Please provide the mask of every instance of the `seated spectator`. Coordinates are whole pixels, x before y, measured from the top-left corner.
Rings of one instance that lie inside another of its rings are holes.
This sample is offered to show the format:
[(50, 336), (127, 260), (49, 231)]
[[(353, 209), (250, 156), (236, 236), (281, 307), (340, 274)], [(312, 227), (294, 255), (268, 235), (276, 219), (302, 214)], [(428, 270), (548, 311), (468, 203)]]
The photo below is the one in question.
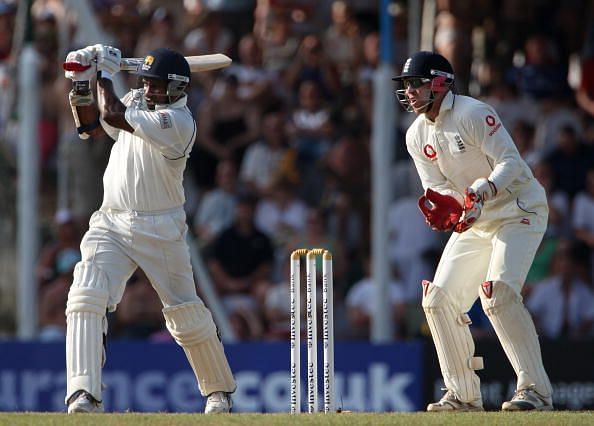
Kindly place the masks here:
[(284, 11), (273, 11), (269, 18), (269, 22), (260, 37), (260, 41), (262, 48), (263, 64), (264, 68), (275, 73), (283, 74), (285, 70), (289, 67), (296, 53), (299, 46), (299, 39), (293, 34), (291, 18), (288, 12)]
[(255, 218), (256, 226), (265, 233), (270, 238), (277, 249), (283, 250), (295, 235), (300, 234), (303, 230), (305, 226), (306, 216), (306, 205), (297, 195), (295, 185), (286, 180), (280, 180), (274, 183), (270, 191), (269, 195), (261, 199), (256, 209)]
[(544, 158), (551, 166), (555, 177), (554, 188), (566, 192), (571, 200), (579, 192), (585, 188), (586, 176), (587, 171), (594, 163), (594, 154), (591, 148), (582, 143), (575, 131), (571, 126), (563, 126), (558, 135), (558, 140), (557, 147)]
[[(350, 338), (360, 340), (369, 340), (373, 313), (376, 308), (376, 296), (375, 294), (377, 286), (371, 276), (371, 260), (368, 253), (364, 260), (365, 277), (352, 286), (346, 296), (346, 304), (351, 333)], [(406, 331), (405, 316), (406, 312), (405, 295), (405, 290), (401, 281), (395, 280), (388, 281), (387, 296), (390, 301), (392, 320), (394, 323), (394, 337), (404, 337)]]
[(539, 161), (542, 155), (534, 147), (534, 136), (535, 130), (533, 125), (525, 120), (519, 119), (515, 123), (511, 130), (511, 136), (520, 154), (529, 166), (532, 167)]
[(55, 214), (54, 221), (54, 233), (53, 238), (42, 247), (38, 264), (37, 275), (40, 285), (42, 286), (52, 281), (59, 275), (58, 266), (58, 259), (61, 254), (69, 252), (80, 254), (80, 248), (81, 234), (77, 223), (71, 212), (66, 209), (62, 209)]
[(193, 223), (195, 233), (201, 246), (206, 246), (224, 229), (231, 225), (235, 216), (235, 210), (238, 186), (236, 169), (234, 163), (230, 160), (223, 160), (217, 165), (216, 180), (217, 186), (203, 195), (199, 204)]
[(353, 83), (356, 77), (356, 70), (362, 61), (363, 43), (358, 23), (349, 5), (345, 1), (339, 0), (334, 0), (331, 6), (331, 25), (323, 32), (323, 40), (324, 50), (327, 56), (335, 65), (340, 77), (340, 82), (344, 87)]
[(49, 341), (64, 340), (66, 333), (66, 321), (65, 312), (69, 289), (73, 279), (73, 274), (75, 266), (82, 258), (79, 250), (66, 249), (57, 253), (55, 261), (56, 267), (56, 276), (41, 289), (39, 293), (39, 334), (38, 338), (42, 341)]
[(179, 45), (179, 41), (176, 34), (176, 25), (178, 24), (172, 12), (166, 7), (157, 7), (152, 13), (150, 20), (148, 30), (140, 32), (136, 45), (135, 54), (136, 57), (143, 57), (149, 52), (154, 49), (164, 47), (174, 47)]
[(290, 144), (297, 150), (298, 160), (298, 166), (301, 168), (308, 166), (315, 165), (328, 150), (330, 146), (330, 142), (334, 129), (331, 119), (330, 111), (323, 99), (318, 83), (312, 80), (302, 82), (299, 87), (298, 104), (296, 108), (291, 112), (287, 126), (287, 132), (290, 138)]
[(417, 305), (421, 296), (421, 281), (434, 274), (434, 266), (426, 261), (424, 253), (440, 248), (439, 235), (431, 230), (427, 225), (423, 217), (419, 212), (417, 200), (418, 196), (403, 196), (394, 201), (389, 208), (386, 230), (388, 234), (388, 257), (393, 268), (398, 271), (401, 278), (405, 300)]
[(126, 289), (115, 313), (115, 320), (113, 324), (114, 333), (119, 337), (134, 338), (145, 338), (150, 336), (164, 328), (164, 319), (162, 313), (162, 304), (157, 294), (145, 274), (141, 269), (137, 269), (127, 282)]
[(238, 47), (238, 54), (239, 60), (230, 66), (226, 72), (227, 74), (235, 76), (238, 82), (238, 87), (237, 92), (240, 99), (261, 109), (265, 107), (269, 101), (273, 100), (272, 94), (276, 88), (274, 84), (274, 75), (263, 67), (262, 62), (262, 52), (253, 34), (247, 33), (240, 39)]
[(577, 246), (564, 242), (559, 245), (555, 255), (552, 276), (536, 284), (526, 302), (526, 306), (533, 316), (538, 333), (542, 336), (550, 339), (565, 338), (579, 339), (592, 337), (594, 321), (594, 292), (580, 276), (580, 270), (583, 260), (581, 256), (576, 255)]
[(193, 152), (189, 160), (190, 171), (194, 174), (196, 183), (201, 190), (210, 189), (214, 185), (217, 163), (223, 160), (232, 160), (238, 170), (247, 146), (257, 139), (259, 133), (260, 115), (257, 109), (240, 99), (238, 92), (239, 87), (237, 77), (230, 75), (222, 75), (215, 84), (212, 95), (202, 103), (199, 109), (197, 121), (200, 127)]
[(285, 82), (287, 87), (292, 91), (297, 91), (301, 84), (305, 81), (311, 80), (316, 82), (324, 99), (330, 99), (339, 94), (341, 88), (340, 84), (338, 71), (332, 62), (326, 57), (320, 38), (314, 34), (310, 34), (305, 36), (301, 42), (296, 55), (285, 73)]
[(589, 275), (589, 281), (594, 283), (594, 168), (590, 168), (587, 173), (586, 178), (586, 186), (585, 190), (577, 194), (574, 201), (573, 210), (573, 216), (571, 222), (572, 228), (578, 241), (583, 242), (590, 251), (590, 260), (592, 268)]
[[(258, 141), (248, 147), (242, 162), (239, 176), (242, 183), (250, 190), (262, 197), (270, 193), (274, 180), (280, 178), (283, 172), (282, 167), (283, 162), (290, 153), (287, 142), (287, 137), (284, 124), (284, 114), (280, 112), (275, 111), (265, 114), (262, 123), (262, 138)], [(289, 176), (291, 179), (296, 180), (298, 176)]]
[(224, 230), (215, 238), (206, 251), (206, 262), (214, 283), (222, 299), (223, 304), (229, 314), (239, 310), (251, 309), (255, 316), (261, 312), (267, 287), (270, 281), (274, 255), (273, 245), (267, 235), (257, 228), (254, 221), (255, 209), (258, 201), (254, 195), (249, 193), (243, 193), (238, 197), (235, 220), (232, 225)]
[(221, 12), (213, 10), (206, 10), (200, 18), (201, 22), (198, 27), (191, 30), (187, 33), (183, 41), (184, 54), (189, 55), (201, 55), (217, 53), (222, 53), (230, 55), (233, 42), (233, 33), (227, 28), (223, 24)]
[(549, 163), (545, 161), (540, 161), (533, 166), (533, 174), (545, 190), (549, 208), (549, 213), (547, 230), (545, 236), (547, 237), (552, 236), (556, 237), (569, 238), (571, 233), (570, 225), (571, 205), (569, 195), (564, 191), (559, 188), (555, 187), (556, 178), (553, 169)]
[[(306, 212), (304, 229), (300, 232), (295, 234), (288, 246), (288, 251), (284, 253), (284, 257), (288, 257), (291, 251), (300, 248), (321, 248), (330, 251), (333, 258), (333, 269), (336, 297), (340, 298), (344, 297), (346, 283), (344, 282), (346, 278), (346, 257), (345, 248), (341, 241), (334, 238), (329, 231), (328, 214), (318, 207), (308, 207)], [(316, 263), (317, 270), (322, 270), (322, 258), (318, 257)]]

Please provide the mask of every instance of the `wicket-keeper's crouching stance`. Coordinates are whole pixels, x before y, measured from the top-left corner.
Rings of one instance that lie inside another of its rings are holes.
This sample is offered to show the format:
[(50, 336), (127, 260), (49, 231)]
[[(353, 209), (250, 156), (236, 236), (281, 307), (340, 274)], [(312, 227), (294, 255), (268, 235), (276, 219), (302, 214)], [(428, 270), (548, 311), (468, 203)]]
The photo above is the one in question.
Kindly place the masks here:
[[(68, 53), (66, 62), (79, 62), (84, 71), (67, 71), (65, 76), (75, 82), (69, 98), (80, 137), (96, 136), (104, 131), (115, 140), (104, 176), (104, 198), (101, 208), (92, 215), (87, 231), (81, 243), (82, 260), (76, 265), (66, 308), (67, 324), (66, 357), (67, 390), (66, 401), (68, 412), (103, 412), (101, 370), (106, 358), (102, 341), (107, 331), (106, 310), (114, 311), (121, 299), (126, 282), (138, 266), (143, 270), (161, 299), (167, 328), (175, 340), (183, 349), (194, 372), (202, 395), (207, 397), (205, 413), (230, 412), (231, 406), (230, 393), (235, 391), (236, 385), (210, 312), (196, 294), (188, 247), (185, 238), (187, 229), (183, 205), (185, 201), (182, 182), (186, 162), (196, 137), (197, 126), (186, 104), (185, 88), (190, 83), (190, 68), (183, 55), (168, 49), (156, 49), (148, 54), (138, 71), (144, 89), (132, 90), (120, 100), (114, 94), (111, 76), (120, 70), (121, 52), (110, 46), (96, 45)], [(93, 100), (90, 82), (97, 74), (97, 102)]]
[(436, 349), (447, 392), (440, 401), (428, 405), (427, 411), (483, 411), (479, 377), (475, 372), (483, 367), (482, 358), (474, 356), (475, 347), (469, 328), (470, 320), (467, 313), (478, 297), (517, 376), (516, 392), (512, 399), (503, 403), (502, 409), (508, 411), (553, 409), (551, 384), (543, 366), (539, 343), (533, 322), (522, 301), (521, 289), (547, 226), (548, 210), (545, 192), (519, 154), (512, 140), (493, 108), (475, 99), (453, 93), (454, 73), (450, 64), (443, 56), (430, 52), (418, 52), (406, 61), (400, 76), (393, 78), (399, 85), (396, 93), (401, 105), (418, 116), (406, 133), (406, 144), (426, 192), (419, 200), (419, 206), (428, 224), (437, 231), (454, 231), (444, 250), (432, 282), (424, 281), (422, 304)]

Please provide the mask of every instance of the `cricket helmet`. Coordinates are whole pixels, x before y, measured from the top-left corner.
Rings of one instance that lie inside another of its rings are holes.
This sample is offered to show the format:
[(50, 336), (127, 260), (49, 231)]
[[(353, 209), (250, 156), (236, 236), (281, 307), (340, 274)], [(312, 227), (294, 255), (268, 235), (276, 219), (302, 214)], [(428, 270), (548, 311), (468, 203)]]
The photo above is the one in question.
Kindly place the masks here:
[(172, 99), (176, 99), (183, 94), (185, 89), (190, 82), (191, 74), (189, 64), (183, 55), (169, 48), (158, 48), (149, 52), (136, 72), (140, 77), (153, 78), (168, 82), (167, 91), (167, 95)]
[(426, 111), (430, 109), (435, 97), (435, 93), (444, 92), (450, 89), (454, 82), (454, 74), (452, 66), (446, 58), (437, 53), (426, 51), (420, 51), (408, 58), (403, 66), (402, 73), (392, 79), (398, 84), (395, 93), (400, 104), (408, 111), (413, 111), (410, 101), (405, 93), (408, 87), (418, 88), (427, 83), (431, 83), (430, 90), (424, 106)]

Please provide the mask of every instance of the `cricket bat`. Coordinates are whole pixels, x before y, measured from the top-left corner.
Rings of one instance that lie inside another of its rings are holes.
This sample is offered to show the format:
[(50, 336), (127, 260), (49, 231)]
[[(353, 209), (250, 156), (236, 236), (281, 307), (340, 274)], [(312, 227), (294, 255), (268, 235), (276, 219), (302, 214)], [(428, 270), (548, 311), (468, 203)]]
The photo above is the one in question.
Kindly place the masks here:
[[(226, 54), (216, 53), (217, 54), (212, 54), (192, 56), (186, 56), (185, 58), (188, 62), (191, 72), (200, 72), (214, 70), (226, 67), (230, 65), (232, 61)], [(140, 66), (143, 62), (145, 58), (122, 58), (120, 68), (121, 71), (137, 71)], [(67, 71), (83, 71), (90, 68), (77, 62), (64, 62), (63, 69)]]

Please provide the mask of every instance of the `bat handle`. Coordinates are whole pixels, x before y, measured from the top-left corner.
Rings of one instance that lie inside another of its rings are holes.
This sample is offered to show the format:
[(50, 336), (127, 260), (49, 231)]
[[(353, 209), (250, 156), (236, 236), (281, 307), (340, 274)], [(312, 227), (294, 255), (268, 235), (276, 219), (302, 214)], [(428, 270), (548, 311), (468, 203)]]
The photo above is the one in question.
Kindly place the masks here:
[(88, 69), (92, 66), (88, 65), (83, 65), (77, 62), (64, 62), (63, 65), (63, 69), (66, 71), (80, 72)]

